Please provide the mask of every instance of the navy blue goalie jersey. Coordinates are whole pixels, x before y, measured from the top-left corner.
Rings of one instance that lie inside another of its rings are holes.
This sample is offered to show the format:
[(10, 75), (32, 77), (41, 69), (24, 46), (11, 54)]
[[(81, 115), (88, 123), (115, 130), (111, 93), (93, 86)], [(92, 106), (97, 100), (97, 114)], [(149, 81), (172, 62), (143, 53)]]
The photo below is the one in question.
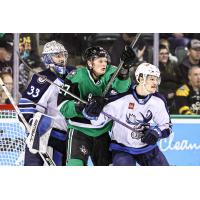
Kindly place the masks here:
[[(59, 111), (58, 108), (58, 97), (60, 90), (56, 85), (60, 86), (61, 88), (64, 84), (64, 81), (60, 78), (53, 72), (49, 69), (48, 69), (38, 73), (43, 76), (49, 80), (55, 83), (57, 85), (52, 84), (48, 83), (44, 78), (40, 77), (36, 74), (34, 74), (28, 86), (24, 92), (23, 93), (19, 103), (20, 110), (23, 114), (28, 122), (30, 123), (30, 120), (36, 112), (40, 112), (53, 117), (55, 122), (54, 123), (54, 127), (59, 129), (61, 130), (65, 130), (67, 125), (66, 121)], [(67, 75), (70, 71), (76, 69), (73, 67), (67, 67)]]

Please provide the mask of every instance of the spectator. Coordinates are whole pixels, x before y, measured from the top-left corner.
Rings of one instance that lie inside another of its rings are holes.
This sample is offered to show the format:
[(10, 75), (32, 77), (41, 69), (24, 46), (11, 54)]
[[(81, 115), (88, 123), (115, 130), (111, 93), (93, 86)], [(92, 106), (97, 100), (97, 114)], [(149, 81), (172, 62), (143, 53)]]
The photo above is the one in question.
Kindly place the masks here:
[(188, 70), (193, 66), (199, 66), (200, 68), (200, 40), (194, 39), (192, 39), (188, 44), (188, 54), (183, 60), (180, 64), (179, 67), (181, 74), (180, 72), (179, 80), (183, 80), (183, 83), (187, 83), (188, 81)]
[[(117, 66), (119, 65), (120, 61), (120, 56), (126, 45), (130, 45), (135, 38), (137, 34), (135, 33), (122, 33), (120, 37), (115, 41), (112, 47), (110, 55), (111, 55), (111, 64)], [(137, 59), (135, 59), (135, 64), (130, 68), (129, 73), (132, 81), (136, 81), (134, 79), (135, 76), (134, 75), (136, 68), (140, 63), (144, 62), (144, 54), (147, 46), (141, 38), (140, 37), (136, 44), (134, 48), (135, 51), (137, 55)]]
[(169, 106), (169, 110), (170, 114), (175, 113), (176, 111), (175, 106), (175, 102), (174, 98), (176, 89), (178, 88), (181, 83), (179, 82), (177, 78), (178, 70), (176, 62), (170, 60), (169, 57), (169, 51), (167, 47), (163, 45), (160, 45), (159, 52), (159, 67), (161, 74), (162, 81), (159, 87), (159, 92), (164, 95), (167, 101)]
[(0, 39), (0, 72), (8, 72), (12, 74), (12, 58), (11, 60), (12, 56), (12, 49), (13, 49), (11, 45), (3, 39)]
[(38, 54), (36, 40), (35, 34), (21, 33), (23, 34), (20, 34), (19, 51), (22, 58), (27, 61), (27, 62), (32, 68), (36, 68), (41, 67), (42, 69), (46, 69), (44, 65), (42, 65), (42, 63)]
[(176, 104), (178, 109), (178, 113), (181, 114), (189, 115), (194, 114), (200, 114), (200, 67), (198, 66), (194, 66), (189, 69), (188, 76), (189, 81), (190, 82), (186, 83), (176, 91), (176, 95), (175, 100), (176, 98)]
[(187, 47), (187, 45), (189, 41), (189, 40), (187, 37), (186, 38), (184, 33), (172, 33), (172, 36), (168, 38), (168, 40), (170, 44), (170, 50), (173, 55), (175, 55), (175, 49), (178, 47)]
[(164, 38), (160, 39), (160, 45), (162, 45), (166, 46), (167, 50), (168, 48), (169, 54), (169, 60), (173, 62), (178, 63), (178, 58), (177, 57), (172, 55), (170, 51), (170, 45), (168, 40)]
[[(31, 34), (25, 33), (27, 34), (20, 34), (20, 38), (19, 47), (20, 56), (26, 61), (31, 68), (35, 68), (33, 69), (38, 72), (46, 69), (46, 68), (42, 63), (38, 54), (35, 34)], [(19, 91), (22, 93), (24, 91), (28, 84), (28, 82), (30, 79), (30, 75), (31, 75), (29, 71), (24, 65), (25, 64), (20, 64), (19, 69)]]
[[(8, 90), (12, 95), (13, 85), (13, 80), (12, 75), (8, 72), (2, 72), (0, 75), (1, 78)], [(4, 92), (5, 91), (1, 91), (0, 96), (0, 103), (3, 104), (9, 104), (10, 102), (7, 96)]]

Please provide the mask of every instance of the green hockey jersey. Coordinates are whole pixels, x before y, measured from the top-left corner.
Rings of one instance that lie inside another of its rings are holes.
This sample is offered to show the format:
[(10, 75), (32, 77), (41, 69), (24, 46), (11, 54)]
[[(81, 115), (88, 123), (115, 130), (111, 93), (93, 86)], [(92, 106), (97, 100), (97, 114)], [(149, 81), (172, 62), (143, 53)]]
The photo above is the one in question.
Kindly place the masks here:
[[(101, 96), (113, 74), (117, 69), (116, 67), (111, 65), (107, 65), (106, 71), (104, 75), (101, 76), (97, 82), (95, 82), (90, 73), (90, 72), (87, 67), (80, 67), (76, 69), (78, 70), (73, 71), (66, 77), (67, 81), (71, 81), (71, 84), (69, 84), (74, 86), (72, 93), (78, 96), (82, 99), (86, 101), (87, 101), (89, 93), (90, 94), (94, 96)], [(110, 130), (112, 126), (112, 122), (110, 122), (102, 127), (100, 126), (97, 127), (91, 124), (89, 120), (85, 119), (82, 114), (76, 112), (75, 105), (76, 100), (65, 100), (60, 106), (60, 112), (68, 119), (68, 128), (73, 128), (78, 130), (90, 136), (95, 137), (99, 136)], [(121, 93), (125, 92), (129, 89), (131, 82), (130, 78), (129, 78), (125, 80), (121, 80), (116, 77), (112, 85), (112, 90), (117, 93)]]

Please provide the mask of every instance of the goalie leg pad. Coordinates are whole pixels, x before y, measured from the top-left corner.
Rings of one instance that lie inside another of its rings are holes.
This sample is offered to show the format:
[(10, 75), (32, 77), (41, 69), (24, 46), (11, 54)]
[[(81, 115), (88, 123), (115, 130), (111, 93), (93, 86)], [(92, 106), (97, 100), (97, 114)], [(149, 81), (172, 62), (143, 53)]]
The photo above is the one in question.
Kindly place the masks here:
[(31, 130), (29, 135), (27, 138), (26, 142), (29, 149), (32, 153), (36, 153), (39, 151), (43, 153), (45, 153), (47, 149), (47, 146), (49, 138), (53, 124), (53, 120), (52, 117), (45, 115), (39, 112), (37, 112), (34, 116), (33, 120), (32, 121)]

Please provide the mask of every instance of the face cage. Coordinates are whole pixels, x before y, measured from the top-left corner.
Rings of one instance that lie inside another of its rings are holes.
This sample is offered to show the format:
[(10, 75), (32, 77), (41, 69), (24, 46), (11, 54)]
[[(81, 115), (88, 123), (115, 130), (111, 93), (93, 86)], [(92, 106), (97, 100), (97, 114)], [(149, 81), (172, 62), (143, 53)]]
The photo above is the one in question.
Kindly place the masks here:
[(63, 53), (65, 60), (64, 58), (64, 63), (55, 63), (52, 58), (52, 56), (57, 55), (55, 54), (59, 54), (61, 53), (51, 54), (47, 54), (43, 55), (42, 60), (44, 64), (48, 67), (53, 68), (55, 72), (61, 75), (62, 75), (66, 73), (66, 66), (67, 62), (68, 54), (67, 52), (60, 52)]
[[(62, 52), (58, 53), (45, 54), (42, 56), (42, 60), (46, 66), (47, 65), (53, 64), (59, 66), (66, 66), (68, 57), (68, 53), (66, 52)], [(65, 55), (64, 56), (64, 63), (55, 63), (52, 58), (52, 56), (58, 55), (59, 54)]]

